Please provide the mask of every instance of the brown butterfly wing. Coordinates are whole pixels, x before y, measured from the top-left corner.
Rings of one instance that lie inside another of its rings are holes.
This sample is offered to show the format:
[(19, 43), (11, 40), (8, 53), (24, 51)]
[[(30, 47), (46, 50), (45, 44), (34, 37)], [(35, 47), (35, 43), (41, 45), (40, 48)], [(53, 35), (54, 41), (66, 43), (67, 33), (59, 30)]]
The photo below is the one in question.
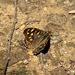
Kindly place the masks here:
[(42, 37), (46, 32), (42, 30), (35, 28), (29, 28), (25, 29), (23, 33), (24, 33), (25, 37), (25, 43), (26, 47), (31, 48), (36, 48), (42, 39)]

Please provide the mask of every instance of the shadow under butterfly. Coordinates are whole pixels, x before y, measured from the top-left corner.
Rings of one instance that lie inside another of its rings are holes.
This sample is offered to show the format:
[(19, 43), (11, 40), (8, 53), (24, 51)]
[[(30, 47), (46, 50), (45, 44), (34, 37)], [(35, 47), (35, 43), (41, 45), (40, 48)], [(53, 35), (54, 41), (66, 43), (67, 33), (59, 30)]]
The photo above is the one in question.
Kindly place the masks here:
[(36, 55), (40, 53), (41, 52), (45, 54), (46, 53), (47, 53), (50, 47), (50, 40), (51, 32), (47, 31), (45, 31), (35, 28), (26, 28), (23, 33), (25, 37), (24, 41), (25, 43), (25, 47), (30, 50), (28, 53), (28, 54), (32, 55)]

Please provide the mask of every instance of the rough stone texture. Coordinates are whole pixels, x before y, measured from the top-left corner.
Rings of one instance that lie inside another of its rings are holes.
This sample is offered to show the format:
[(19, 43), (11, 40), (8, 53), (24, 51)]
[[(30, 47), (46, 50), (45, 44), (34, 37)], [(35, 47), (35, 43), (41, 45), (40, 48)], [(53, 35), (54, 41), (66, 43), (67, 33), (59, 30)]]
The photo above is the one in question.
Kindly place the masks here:
[[(7, 75), (44, 75), (42, 70), (41, 67), (40, 59), (39, 55), (35, 56), (36, 55), (32, 56), (28, 55), (23, 43), (24, 36), (23, 33), (24, 29), (20, 28), (22, 23), (24, 23), (25, 22), (27, 23), (25, 24), (23, 24), (25, 28), (29, 27), (33, 27), (47, 31), (51, 31), (52, 34), (50, 42), (50, 48), (47, 53), (43, 54), (43, 58), (44, 66), (47, 75), (74, 75), (75, 73), (75, 14), (69, 14), (68, 12), (72, 10), (75, 10), (75, 0), (19, 0), (18, 4), (17, 17), (18, 21), (15, 27), (16, 29), (14, 32), (12, 40), (11, 51), (11, 60), (9, 64), (8, 70), (7, 71)], [(14, 0), (0, 0), (0, 75), (2, 75), (5, 65), (7, 57), (7, 55), (8, 41), (11, 30), (11, 29), (13, 22), (14, 16), (14, 12), (15, 8), (13, 2), (14, 4)], [(33, 21), (32, 23), (31, 21), (33, 20), (38, 20), (37, 22)], [(25, 21), (29, 21), (30, 22), (27, 22)]]

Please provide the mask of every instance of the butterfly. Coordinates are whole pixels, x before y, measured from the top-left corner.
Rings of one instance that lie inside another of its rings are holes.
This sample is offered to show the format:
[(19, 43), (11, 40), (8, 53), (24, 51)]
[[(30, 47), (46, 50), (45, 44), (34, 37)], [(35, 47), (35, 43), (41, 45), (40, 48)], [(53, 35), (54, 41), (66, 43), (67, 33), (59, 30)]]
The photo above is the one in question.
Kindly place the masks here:
[(24, 40), (26, 48), (31, 49), (32, 55), (34, 54), (35, 55), (42, 51), (42, 49), (43, 51), (47, 43), (50, 38), (50, 32), (48, 31), (44, 31), (40, 29), (34, 28), (26, 28), (23, 33), (25, 37), (25, 40)]

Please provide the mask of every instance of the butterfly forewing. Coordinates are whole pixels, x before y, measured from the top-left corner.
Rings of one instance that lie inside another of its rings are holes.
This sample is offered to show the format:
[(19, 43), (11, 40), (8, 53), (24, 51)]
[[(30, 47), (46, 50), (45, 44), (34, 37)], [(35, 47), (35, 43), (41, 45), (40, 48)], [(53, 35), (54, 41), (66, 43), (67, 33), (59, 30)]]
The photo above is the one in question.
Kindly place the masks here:
[(50, 37), (50, 33), (36, 28), (28, 28), (26, 29), (25, 29), (23, 33), (24, 33), (25, 37), (25, 44), (27, 48), (34, 49), (33, 53), (35, 54), (39, 52), (43, 49)]

